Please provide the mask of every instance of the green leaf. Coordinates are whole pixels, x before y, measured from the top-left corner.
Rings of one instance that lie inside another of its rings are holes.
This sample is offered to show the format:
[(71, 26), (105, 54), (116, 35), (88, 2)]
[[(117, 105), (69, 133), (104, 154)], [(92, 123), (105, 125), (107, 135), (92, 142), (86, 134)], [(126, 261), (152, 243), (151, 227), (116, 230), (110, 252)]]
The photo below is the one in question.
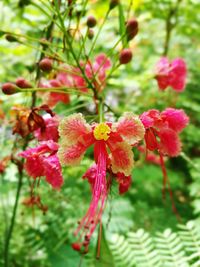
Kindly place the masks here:
[[(115, 265), (112, 254), (106, 239), (105, 234), (103, 226), (102, 229), (101, 244), (100, 257), (99, 259), (95, 259), (94, 264), (95, 267), (114, 267)], [(97, 245), (98, 247), (98, 244)]]
[(125, 19), (124, 12), (122, 4), (119, 3), (118, 7), (119, 13), (119, 31), (121, 36), (123, 36), (125, 37), (122, 38), (122, 43), (124, 48), (128, 46), (127, 41), (126, 34), (125, 36), (124, 35), (126, 30), (125, 25)]

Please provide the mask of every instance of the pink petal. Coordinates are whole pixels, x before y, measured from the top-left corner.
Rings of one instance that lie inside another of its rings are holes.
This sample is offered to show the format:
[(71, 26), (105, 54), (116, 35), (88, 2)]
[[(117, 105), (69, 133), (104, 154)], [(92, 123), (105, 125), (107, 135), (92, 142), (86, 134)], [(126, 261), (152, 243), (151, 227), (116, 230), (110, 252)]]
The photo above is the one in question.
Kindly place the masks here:
[(40, 177), (44, 175), (44, 170), (42, 162), (43, 162), (43, 157), (36, 154), (37, 155), (33, 155), (29, 157), (28, 156), (24, 165), (25, 171), (26, 169), (27, 174), (35, 179), (38, 177)]
[(79, 142), (73, 145), (69, 146), (68, 146), (61, 144), (59, 149), (58, 151), (58, 155), (60, 162), (62, 165), (66, 165), (71, 166), (78, 165), (82, 159), (85, 152), (87, 148), (87, 146), (83, 145), (83, 144)]
[(155, 109), (152, 109), (148, 111), (143, 113), (140, 115), (140, 119), (142, 122), (145, 128), (153, 127), (155, 123), (159, 118), (160, 117), (160, 113), (159, 111)]
[(156, 138), (156, 136), (152, 128), (148, 129), (147, 128), (145, 135), (145, 140), (146, 146), (148, 150), (153, 151), (157, 149), (158, 149), (158, 142)]
[(113, 147), (115, 148), (111, 148), (111, 168), (114, 174), (119, 172), (122, 173), (127, 176), (130, 175), (133, 167), (134, 162), (133, 157), (133, 153), (131, 147), (128, 143), (124, 142), (119, 142)]
[(169, 69), (170, 65), (169, 61), (167, 57), (163, 57), (157, 62), (156, 67), (156, 75), (167, 76), (169, 72)]
[(171, 157), (175, 157), (179, 155), (181, 151), (181, 143), (178, 136), (176, 132), (171, 129), (167, 128), (166, 129), (162, 129), (159, 134), (160, 138), (160, 151), (165, 155), (167, 155)]
[(82, 179), (87, 179), (89, 183), (93, 186), (94, 186), (95, 182), (96, 175), (97, 171), (97, 165), (96, 163), (92, 165), (85, 173), (82, 177), (84, 178)]
[(52, 140), (56, 142), (58, 141), (59, 136), (58, 132), (59, 118), (55, 116), (53, 117), (43, 117), (43, 118), (45, 122), (45, 126), (46, 126), (44, 131), (43, 131), (40, 129), (39, 129), (34, 132), (34, 136), (39, 140), (37, 141), (43, 141)]
[(109, 69), (111, 66), (111, 62), (109, 58), (103, 53), (99, 54), (95, 59), (96, 63), (100, 66), (101, 66), (105, 69)]
[(59, 102), (61, 102), (65, 104), (67, 104), (71, 101), (70, 100), (69, 94), (63, 93), (50, 92), (47, 100), (47, 105), (51, 107), (55, 107)]
[(44, 172), (44, 176), (46, 176), (46, 181), (50, 184), (51, 184), (53, 188), (58, 189), (63, 185), (63, 180), (61, 168), (57, 155), (53, 155), (48, 157), (43, 158), (43, 164)]
[(166, 121), (168, 123), (168, 127), (169, 127), (175, 131), (177, 132), (181, 132), (188, 124), (189, 122), (189, 118), (182, 109), (167, 108), (166, 110), (161, 113), (161, 115), (164, 121)]
[(83, 136), (91, 132), (91, 128), (89, 124), (87, 124), (81, 113), (76, 113), (78, 114), (73, 114), (69, 116), (62, 120), (59, 126), (59, 133), (61, 138), (61, 142), (64, 143), (69, 146), (70, 145), (75, 144), (80, 140), (84, 137)]
[(170, 64), (167, 58), (165, 57), (164, 57), (160, 59), (156, 65), (156, 73), (155, 77), (158, 83), (158, 85), (161, 90), (165, 90), (169, 85), (169, 76)]
[(34, 178), (36, 178), (44, 175), (43, 161), (44, 155), (49, 154), (55, 153), (58, 149), (58, 144), (54, 142), (51, 140), (43, 142), (41, 142), (40, 145), (34, 148), (29, 148), (26, 150), (18, 154), (26, 159), (26, 161), (24, 165), (25, 169), (30, 176)]
[(186, 64), (184, 60), (180, 58), (176, 58), (178, 59), (173, 60), (171, 64), (171, 70), (169, 75), (170, 77), (170, 84), (173, 88), (175, 90), (179, 92), (183, 91), (185, 87), (186, 81), (187, 69)]
[(118, 123), (117, 123), (112, 126), (112, 130), (117, 132), (118, 134), (122, 136), (123, 139), (130, 144), (132, 144), (132, 145), (143, 139), (145, 131), (142, 123), (139, 118), (130, 112), (126, 112), (123, 116), (119, 118)]

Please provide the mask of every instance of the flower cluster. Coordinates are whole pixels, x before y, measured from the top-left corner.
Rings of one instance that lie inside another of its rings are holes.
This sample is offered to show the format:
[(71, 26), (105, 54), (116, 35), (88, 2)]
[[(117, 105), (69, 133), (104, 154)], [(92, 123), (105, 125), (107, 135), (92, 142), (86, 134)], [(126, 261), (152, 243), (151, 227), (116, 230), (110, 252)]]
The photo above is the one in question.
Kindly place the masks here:
[[(71, 89), (75, 89), (81, 92), (88, 92), (88, 82), (83, 75), (80, 68), (67, 65), (60, 65), (60, 69), (55, 76), (54, 79), (48, 80), (41, 80), (39, 86), (46, 88), (56, 88), (59, 90), (59, 88), (64, 87)], [(106, 72), (111, 66), (111, 60), (103, 53), (98, 55), (92, 64), (89, 60), (85, 63), (80, 61), (80, 67), (83, 68), (86, 76), (97, 92), (101, 92), (104, 88), (106, 84)], [(56, 92), (56, 89), (54, 92), (50, 92), (45, 95), (45, 103), (51, 107), (55, 107), (58, 102), (62, 102), (66, 104), (70, 102), (70, 97), (68, 93)]]
[(159, 61), (156, 66), (156, 75), (155, 77), (158, 83), (160, 90), (164, 90), (169, 86), (171, 86), (174, 90), (178, 92), (182, 92), (185, 89), (187, 71), (186, 64), (184, 60), (180, 58), (175, 59), (170, 63), (168, 59), (164, 57), (159, 60)]
[(46, 177), (46, 180), (53, 188), (58, 189), (62, 186), (63, 182), (63, 179), (61, 171), (61, 167), (56, 152), (57, 154), (58, 148), (58, 144), (54, 142), (51, 140), (47, 141), (45, 141), (40, 143), (40, 145), (34, 148), (30, 148), (25, 151), (24, 151), (19, 154), (20, 156), (25, 158), (26, 160), (25, 164), (24, 165), (26, 171), (29, 176), (34, 178), (35, 179), (41, 177)]
[(172, 157), (178, 156), (181, 150), (181, 143), (179, 137), (179, 133), (186, 127), (189, 122), (189, 118), (188, 117), (183, 110), (180, 110), (172, 108), (168, 108), (161, 113), (157, 110), (153, 109), (143, 113), (140, 118), (146, 130), (145, 133), (145, 140), (146, 146), (148, 150), (153, 151), (157, 150), (160, 153)]
[[(25, 137), (32, 134), (39, 143), (36, 147), (27, 149), (19, 154), (25, 161), (24, 167), (28, 175), (34, 179), (45, 177), (47, 182), (55, 189), (60, 189), (63, 184), (61, 165), (66, 166), (73, 166), (78, 165), (89, 147), (94, 146), (94, 164), (81, 176), (90, 183), (91, 191), (91, 201), (88, 210), (74, 233), (78, 237), (78, 241), (71, 246), (76, 250), (87, 252), (91, 237), (101, 219), (109, 191), (113, 181), (118, 182), (119, 194), (124, 194), (129, 188), (132, 181), (131, 174), (134, 164), (133, 147), (137, 147), (138, 151), (146, 154), (146, 160), (161, 166), (163, 174), (164, 190), (167, 183), (167, 176), (163, 157), (177, 157), (181, 151), (181, 143), (179, 135), (189, 122), (189, 118), (183, 110), (168, 108), (161, 112), (155, 109), (149, 110), (138, 116), (128, 111), (114, 123), (107, 121), (98, 123), (88, 124), (81, 113), (72, 114), (62, 120), (51, 111), (49, 107), (54, 107), (58, 102), (69, 103), (70, 99), (68, 94), (62, 90), (66, 88), (80, 92), (88, 92), (91, 85), (96, 90), (97, 98), (106, 85), (106, 72), (111, 66), (111, 61), (103, 54), (99, 54), (92, 64), (89, 60), (85, 63), (79, 61), (79, 66), (60, 65), (59, 69), (54, 75), (53, 79), (45, 80), (40, 80), (39, 87), (53, 88), (53, 92), (48, 92), (45, 96), (45, 105), (28, 109), (18, 110), (17, 115), (18, 119), (13, 132)], [(165, 90), (169, 86), (179, 92), (184, 89), (187, 70), (185, 63), (182, 59), (175, 59), (170, 64), (167, 58), (161, 58), (156, 67), (156, 79), (161, 90)], [(30, 207), (36, 206), (44, 212), (48, 211), (47, 207), (43, 205), (39, 196), (32, 194), (23, 204)], [(44, 59), (41, 65), (43, 69), (49, 61)], [(17, 85), (24, 86), (24, 80), (20, 80)], [(97, 100), (94, 95), (94, 101), (97, 106), (97, 112), (99, 112)], [(38, 113), (42, 111), (48, 113), (43, 116)], [(84, 68), (84, 76), (81, 69)], [(144, 140), (143, 144), (139, 143)]]

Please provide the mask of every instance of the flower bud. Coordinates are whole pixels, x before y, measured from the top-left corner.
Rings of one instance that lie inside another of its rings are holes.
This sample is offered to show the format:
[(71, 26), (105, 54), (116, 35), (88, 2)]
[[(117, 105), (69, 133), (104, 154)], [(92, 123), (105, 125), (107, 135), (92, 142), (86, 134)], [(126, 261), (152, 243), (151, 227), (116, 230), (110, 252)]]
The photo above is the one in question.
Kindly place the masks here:
[(11, 95), (17, 93), (18, 91), (18, 87), (14, 84), (9, 82), (2, 85), (2, 92), (7, 95)]
[(17, 78), (17, 79), (15, 83), (18, 87), (23, 88), (31, 88), (32, 86), (27, 80), (22, 77), (21, 77)]
[(81, 244), (79, 243), (73, 243), (72, 246), (73, 249), (77, 251), (80, 251), (81, 249)]
[(126, 28), (127, 40), (129, 41), (131, 40), (137, 35), (138, 31), (138, 21), (135, 19), (133, 18), (129, 20), (128, 21), (126, 24)]
[(91, 29), (89, 29), (87, 34), (88, 38), (88, 39), (92, 40), (94, 36), (94, 31)]
[(118, 5), (120, 1), (118, 0), (110, 0), (110, 7), (109, 5), (110, 10), (114, 8)]
[(119, 58), (120, 64), (126, 64), (130, 62), (132, 58), (132, 51), (128, 48), (123, 49), (120, 53)]
[(90, 29), (91, 28), (95, 27), (97, 22), (94, 16), (89, 16), (87, 19), (87, 25)]
[(5, 37), (5, 39), (9, 42), (18, 42), (18, 39), (14, 36), (10, 34), (6, 34)]
[(39, 63), (39, 67), (42, 71), (46, 72), (50, 72), (52, 69), (53, 65), (52, 60), (48, 58), (46, 58), (42, 59)]

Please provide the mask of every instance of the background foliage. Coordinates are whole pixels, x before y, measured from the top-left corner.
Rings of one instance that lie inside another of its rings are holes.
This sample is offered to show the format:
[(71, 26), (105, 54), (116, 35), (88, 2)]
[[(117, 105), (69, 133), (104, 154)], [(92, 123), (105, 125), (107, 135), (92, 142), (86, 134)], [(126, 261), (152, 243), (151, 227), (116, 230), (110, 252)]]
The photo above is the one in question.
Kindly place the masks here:
[[(176, 108), (183, 108), (190, 117), (190, 124), (181, 136), (184, 144), (181, 156), (167, 162), (168, 172), (177, 207), (182, 220), (178, 222), (171, 209), (171, 204), (168, 198), (163, 203), (161, 194), (162, 182), (162, 174), (159, 167), (139, 161), (133, 172), (133, 183), (131, 189), (126, 195), (118, 196), (116, 184), (112, 189), (103, 218), (104, 230), (102, 240), (101, 260), (96, 260), (96, 236), (92, 241), (89, 254), (80, 256), (70, 248), (74, 239), (73, 231), (77, 222), (84, 214), (90, 200), (90, 190), (87, 184), (81, 179), (82, 175), (91, 163), (90, 155), (83, 161), (81, 166), (77, 167), (64, 169), (65, 184), (60, 192), (54, 191), (45, 183), (41, 183), (42, 200), (48, 207), (48, 212), (44, 216), (41, 211), (29, 209), (22, 204), (22, 200), (29, 194), (29, 184), (28, 177), (24, 180), (17, 217), (10, 248), (11, 266), (28, 267), (63, 267), (68, 266), (73, 267), (80, 266), (117, 267), (134, 266), (138, 267), (155, 266), (178, 266), (182, 267), (191, 266), (195, 267), (200, 266), (200, 231), (198, 222), (200, 217), (200, 148), (199, 144), (200, 136), (200, 76), (199, 72), (200, 66), (200, 2), (196, 0), (180, 0), (178, 11), (172, 21), (173, 25), (170, 38), (168, 52), (169, 58), (182, 57), (187, 61), (189, 75), (186, 90), (177, 97), (172, 91), (159, 92), (155, 80), (149, 79), (155, 64), (162, 54), (165, 45), (166, 23), (170, 10), (178, 3), (174, 0), (134, 0), (130, 13), (139, 20), (140, 30), (138, 35), (131, 44), (133, 51), (133, 60), (130, 64), (117, 70), (107, 86), (108, 93), (106, 97), (107, 104), (118, 114), (128, 111), (132, 111), (139, 114), (147, 109), (154, 108), (162, 109), (176, 102)], [(2, 0), (0, 4), (1, 15), (0, 20), (1, 30), (24, 34), (40, 40), (45, 27), (49, 24), (48, 9), (48, 1)], [(37, 42), (27, 41), (25, 45), (17, 43), (8, 43), (3, 36), (0, 40), (0, 83), (7, 82), (21, 76), (30, 79), (33, 75), (34, 67), (39, 55)], [(1, 237), (0, 250), (3, 254), (4, 234), (7, 229), (11, 215), (17, 186), (17, 171), (14, 164), (10, 164), (0, 179), (0, 229)], [(15, 104), (24, 104), (28, 106), (30, 99), (28, 94), (8, 96), (0, 94), (0, 114), (7, 114), (0, 125), (1, 158), (8, 155), (12, 149), (13, 137), (9, 123), (10, 117), (10, 107)], [(100, 52), (108, 53), (115, 39), (118, 34), (118, 11), (114, 9), (112, 14), (106, 22), (91, 57)], [(87, 112), (93, 108), (91, 103), (84, 105), (83, 98), (73, 96), (71, 103), (67, 106), (61, 104), (56, 107), (56, 112), (63, 115), (69, 114), (75, 111)], [(100, 22), (108, 7), (108, 1), (89, 1), (88, 10), (82, 20), (86, 21), (86, 15), (93, 14)], [(122, 1), (125, 9), (129, 6), (129, 1)], [(0, 255), (0, 263), (3, 267), (3, 261)], [(81, 5), (82, 1), (77, 1), (76, 5)], [(111, 59), (114, 60), (118, 51)], [(105, 116), (112, 116), (109, 112)]]

